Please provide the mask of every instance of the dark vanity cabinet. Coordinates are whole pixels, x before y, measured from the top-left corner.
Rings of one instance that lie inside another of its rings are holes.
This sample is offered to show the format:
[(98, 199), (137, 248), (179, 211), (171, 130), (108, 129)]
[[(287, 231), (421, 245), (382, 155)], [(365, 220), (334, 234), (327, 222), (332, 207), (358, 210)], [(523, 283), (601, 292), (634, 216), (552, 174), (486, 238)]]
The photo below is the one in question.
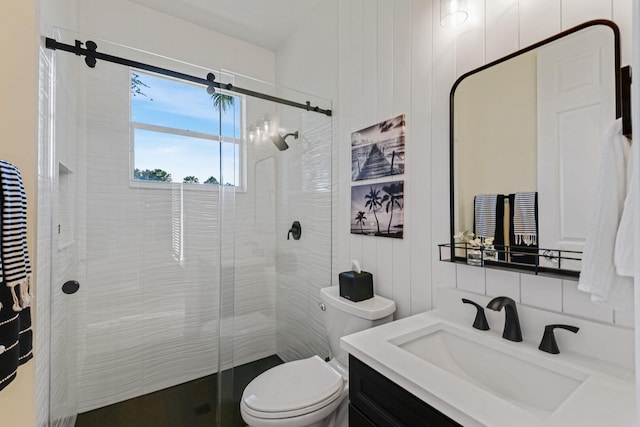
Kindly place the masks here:
[(391, 426), (395, 427), (406, 426), (437, 427), (462, 426), (404, 389), (393, 382), (350, 354), (349, 359), (349, 380), (350, 386), (349, 427), (382, 427)]

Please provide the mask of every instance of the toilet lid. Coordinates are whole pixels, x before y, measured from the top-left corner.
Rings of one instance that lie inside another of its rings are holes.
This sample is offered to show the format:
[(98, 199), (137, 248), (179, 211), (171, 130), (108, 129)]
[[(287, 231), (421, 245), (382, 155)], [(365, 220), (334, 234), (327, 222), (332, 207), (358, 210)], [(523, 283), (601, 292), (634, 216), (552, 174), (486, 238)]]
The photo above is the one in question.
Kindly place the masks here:
[(342, 376), (332, 368), (317, 355), (310, 358), (282, 364), (270, 369), (257, 377), (245, 388), (242, 399), (245, 405), (252, 410), (263, 413), (278, 413), (295, 411), (305, 408), (315, 406), (319, 403), (328, 400), (335, 400), (341, 393), (344, 381)]

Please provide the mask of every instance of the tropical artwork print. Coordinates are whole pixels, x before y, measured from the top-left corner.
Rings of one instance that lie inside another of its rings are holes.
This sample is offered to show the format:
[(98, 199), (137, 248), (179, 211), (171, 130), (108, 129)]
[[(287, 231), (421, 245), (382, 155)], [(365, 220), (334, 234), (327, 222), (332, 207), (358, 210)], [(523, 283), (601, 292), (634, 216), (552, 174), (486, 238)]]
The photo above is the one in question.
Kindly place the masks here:
[(355, 186), (351, 186), (351, 233), (395, 238), (403, 238), (404, 217), (403, 213), (404, 203), (404, 181), (394, 181), (390, 182)]
[(406, 131), (405, 114), (396, 117), (355, 132), (351, 133), (352, 161), (352, 181), (365, 180), (388, 176), (403, 174), (405, 165), (405, 135)]

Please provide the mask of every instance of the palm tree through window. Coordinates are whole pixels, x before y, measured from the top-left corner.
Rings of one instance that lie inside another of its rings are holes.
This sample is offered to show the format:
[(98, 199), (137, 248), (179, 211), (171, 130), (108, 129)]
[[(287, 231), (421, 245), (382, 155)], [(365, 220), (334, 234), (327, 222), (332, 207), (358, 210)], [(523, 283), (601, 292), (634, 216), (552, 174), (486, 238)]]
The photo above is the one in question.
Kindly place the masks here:
[(222, 185), (241, 186), (241, 178), (242, 106), (243, 97), (218, 91), (209, 96), (205, 87), (146, 72), (131, 70), (130, 75), (131, 97), (131, 138), (132, 142), (131, 157), (131, 177), (132, 181), (163, 183), (172, 182), (205, 185)]

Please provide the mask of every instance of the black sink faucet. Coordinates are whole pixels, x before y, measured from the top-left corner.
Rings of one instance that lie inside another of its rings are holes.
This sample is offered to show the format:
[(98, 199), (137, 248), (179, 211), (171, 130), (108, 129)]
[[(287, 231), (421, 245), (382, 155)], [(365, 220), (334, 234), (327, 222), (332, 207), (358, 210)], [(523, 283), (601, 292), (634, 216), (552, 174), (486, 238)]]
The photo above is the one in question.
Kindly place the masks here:
[(505, 324), (502, 337), (515, 342), (520, 342), (523, 340), (515, 301), (509, 297), (502, 296), (492, 299), (486, 307), (499, 312), (504, 306), (505, 312)]
[(554, 333), (554, 329), (559, 328), (568, 330), (574, 333), (578, 332), (579, 328), (574, 326), (569, 325), (557, 324), (546, 325), (544, 332), (543, 337), (538, 348), (543, 351), (553, 354), (559, 354), (559, 348), (558, 348)]
[(475, 319), (473, 325), (474, 328), (481, 330), (488, 330), (490, 329), (484, 312), (484, 308), (480, 305), (468, 299), (462, 298), (462, 302), (466, 304), (470, 304), (476, 307), (477, 310)]

